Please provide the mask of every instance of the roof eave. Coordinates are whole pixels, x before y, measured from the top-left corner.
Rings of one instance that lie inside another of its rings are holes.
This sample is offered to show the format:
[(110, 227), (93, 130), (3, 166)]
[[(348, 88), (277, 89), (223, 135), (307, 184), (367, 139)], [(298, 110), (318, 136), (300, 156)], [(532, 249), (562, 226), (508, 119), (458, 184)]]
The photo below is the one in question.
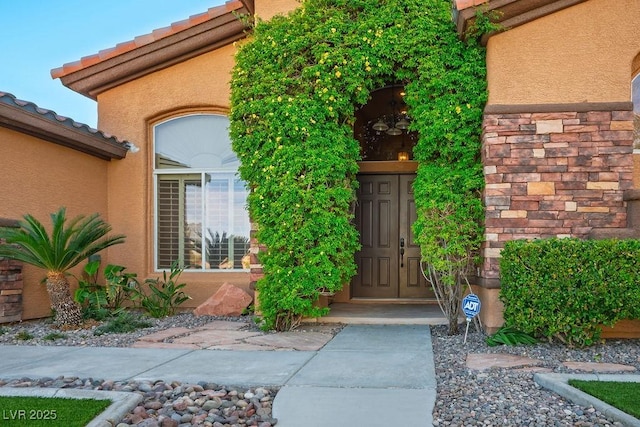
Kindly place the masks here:
[(17, 107), (0, 103), (0, 127), (4, 127), (73, 149), (105, 160), (122, 159), (126, 156), (128, 149), (125, 145), (114, 142), (106, 141), (100, 136), (89, 134), (78, 129), (57, 124), (38, 114), (29, 112)]
[[(497, 22), (506, 30), (528, 23), (566, 8), (585, 2), (586, 0), (491, 0), (479, 6), (466, 8), (454, 13), (454, 20), (460, 37), (464, 38), (469, 28), (475, 20), (476, 10), (479, 8), (490, 11), (497, 11), (500, 15)], [(488, 39), (497, 33), (490, 33), (483, 36), (482, 43), (486, 46)]]
[(246, 37), (246, 27), (236, 15), (250, 13), (245, 6), (240, 9), (217, 17), (122, 54), (60, 77), (62, 84), (67, 87), (96, 101), (97, 95), (109, 89), (138, 78), (229, 44)]
[(253, 0), (240, 0), (251, 16), (253, 16), (255, 13), (255, 1)]

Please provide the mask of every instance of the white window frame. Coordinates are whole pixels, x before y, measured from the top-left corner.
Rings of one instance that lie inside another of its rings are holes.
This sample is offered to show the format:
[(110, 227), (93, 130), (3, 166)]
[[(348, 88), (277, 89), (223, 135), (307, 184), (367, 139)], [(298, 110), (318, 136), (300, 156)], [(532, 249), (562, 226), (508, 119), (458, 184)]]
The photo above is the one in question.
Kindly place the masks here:
[[(207, 203), (204, 202), (206, 198), (206, 174), (210, 175), (214, 177), (217, 175), (229, 175), (233, 173), (233, 177), (228, 177), (229, 189), (228, 216), (232, 230), (235, 220), (234, 212), (235, 192), (235, 181), (239, 179), (237, 171), (234, 173), (230, 171), (217, 171), (213, 168), (192, 168), (160, 169), (156, 168), (156, 127), (173, 120), (177, 120), (191, 116), (219, 116), (227, 118), (225, 115), (213, 113), (197, 113), (178, 116), (156, 123), (152, 127), (153, 140), (152, 145), (153, 149), (152, 153), (153, 203), (153, 266), (155, 272), (160, 272), (168, 268), (158, 266), (159, 245), (158, 214), (158, 184), (160, 176), (181, 175), (185, 177), (190, 176), (200, 175), (200, 181), (203, 225), (207, 217)], [(190, 273), (213, 273), (248, 272), (250, 269), (240, 269), (236, 268), (228, 269), (212, 268), (206, 269), (206, 240), (203, 235), (201, 242), (202, 268), (190, 269), (185, 269)], [(178, 256), (182, 266), (185, 265), (184, 255), (184, 251), (178, 251), (182, 254)], [(231, 250), (233, 250), (233, 239), (234, 235), (229, 235)], [(180, 234), (184, 234), (183, 227), (178, 227), (182, 230)], [(184, 211), (184, 205), (181, 210)]]

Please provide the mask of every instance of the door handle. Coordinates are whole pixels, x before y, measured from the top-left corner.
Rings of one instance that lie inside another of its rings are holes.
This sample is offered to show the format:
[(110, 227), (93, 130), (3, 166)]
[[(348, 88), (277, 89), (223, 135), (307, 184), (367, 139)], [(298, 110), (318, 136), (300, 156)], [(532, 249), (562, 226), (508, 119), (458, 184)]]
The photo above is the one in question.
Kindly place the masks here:
[(405, 246), (405, 242), (404, 238), (401, 237), (400, 240), (400, 251), (401, 263), (400, 267), (403, 268), (404, 266), (403, 258), (404, 256), (405, 251), (404, 246)]

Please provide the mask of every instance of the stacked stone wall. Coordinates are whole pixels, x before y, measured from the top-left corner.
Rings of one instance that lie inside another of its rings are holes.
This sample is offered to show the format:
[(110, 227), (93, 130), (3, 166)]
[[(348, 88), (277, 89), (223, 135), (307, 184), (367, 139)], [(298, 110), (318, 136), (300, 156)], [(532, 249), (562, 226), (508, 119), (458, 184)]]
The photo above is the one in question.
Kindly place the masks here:
[(517, 239), (533, 239), (555, 237), (570, 237), (585, 238), (593, 228), (625, 228), (627, 216), (626, 204), (623, 200), (623, 191), (632, 188), (633, 170), (633, 111), (554, 112), (532, 113), (486, 113), (483, 125), (483, 160), (486, 185), (484, 199), (486, 208), (485, 239), (483, 246), (483, 263), (480, 273), (481, 282), (498, 284), (500, 252), (506, 241)]
[(7, 323), (22, 320), (22, 295), (23, 289), (22, 266), (22, 262), (0, 257), (0, 323)]

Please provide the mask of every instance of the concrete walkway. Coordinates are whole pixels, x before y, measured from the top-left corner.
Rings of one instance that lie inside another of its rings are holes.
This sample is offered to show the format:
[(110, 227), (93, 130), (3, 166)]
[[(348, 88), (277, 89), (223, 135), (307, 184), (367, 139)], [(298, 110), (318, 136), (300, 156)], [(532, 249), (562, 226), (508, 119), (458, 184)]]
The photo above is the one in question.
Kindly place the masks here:
[(436, 396), (436, 382), (429, 326), (409, 325), (349, 325), (303, 366), (281, 389), (274, 400), (273, 412), (279, 427), (364, 426), (431, 426), (433, 409)]
[(320, 350), (310, 351), (281, 350), (277, 351), (176, 348), (143, 348), (0, 346), (0, 377), (5, 379), (74, 376), (85, 378), (122, 380), (157, 380), (191, 382), (205, 381), (238, 386), (283, 386), (274, 401), (273, 410), (279, 427), (350, 426), (379, 426), (396, 425), (431, 426), (433, 408), (436, 395), (436, 383), (429, 326), (423, 325), (348, 325)]

